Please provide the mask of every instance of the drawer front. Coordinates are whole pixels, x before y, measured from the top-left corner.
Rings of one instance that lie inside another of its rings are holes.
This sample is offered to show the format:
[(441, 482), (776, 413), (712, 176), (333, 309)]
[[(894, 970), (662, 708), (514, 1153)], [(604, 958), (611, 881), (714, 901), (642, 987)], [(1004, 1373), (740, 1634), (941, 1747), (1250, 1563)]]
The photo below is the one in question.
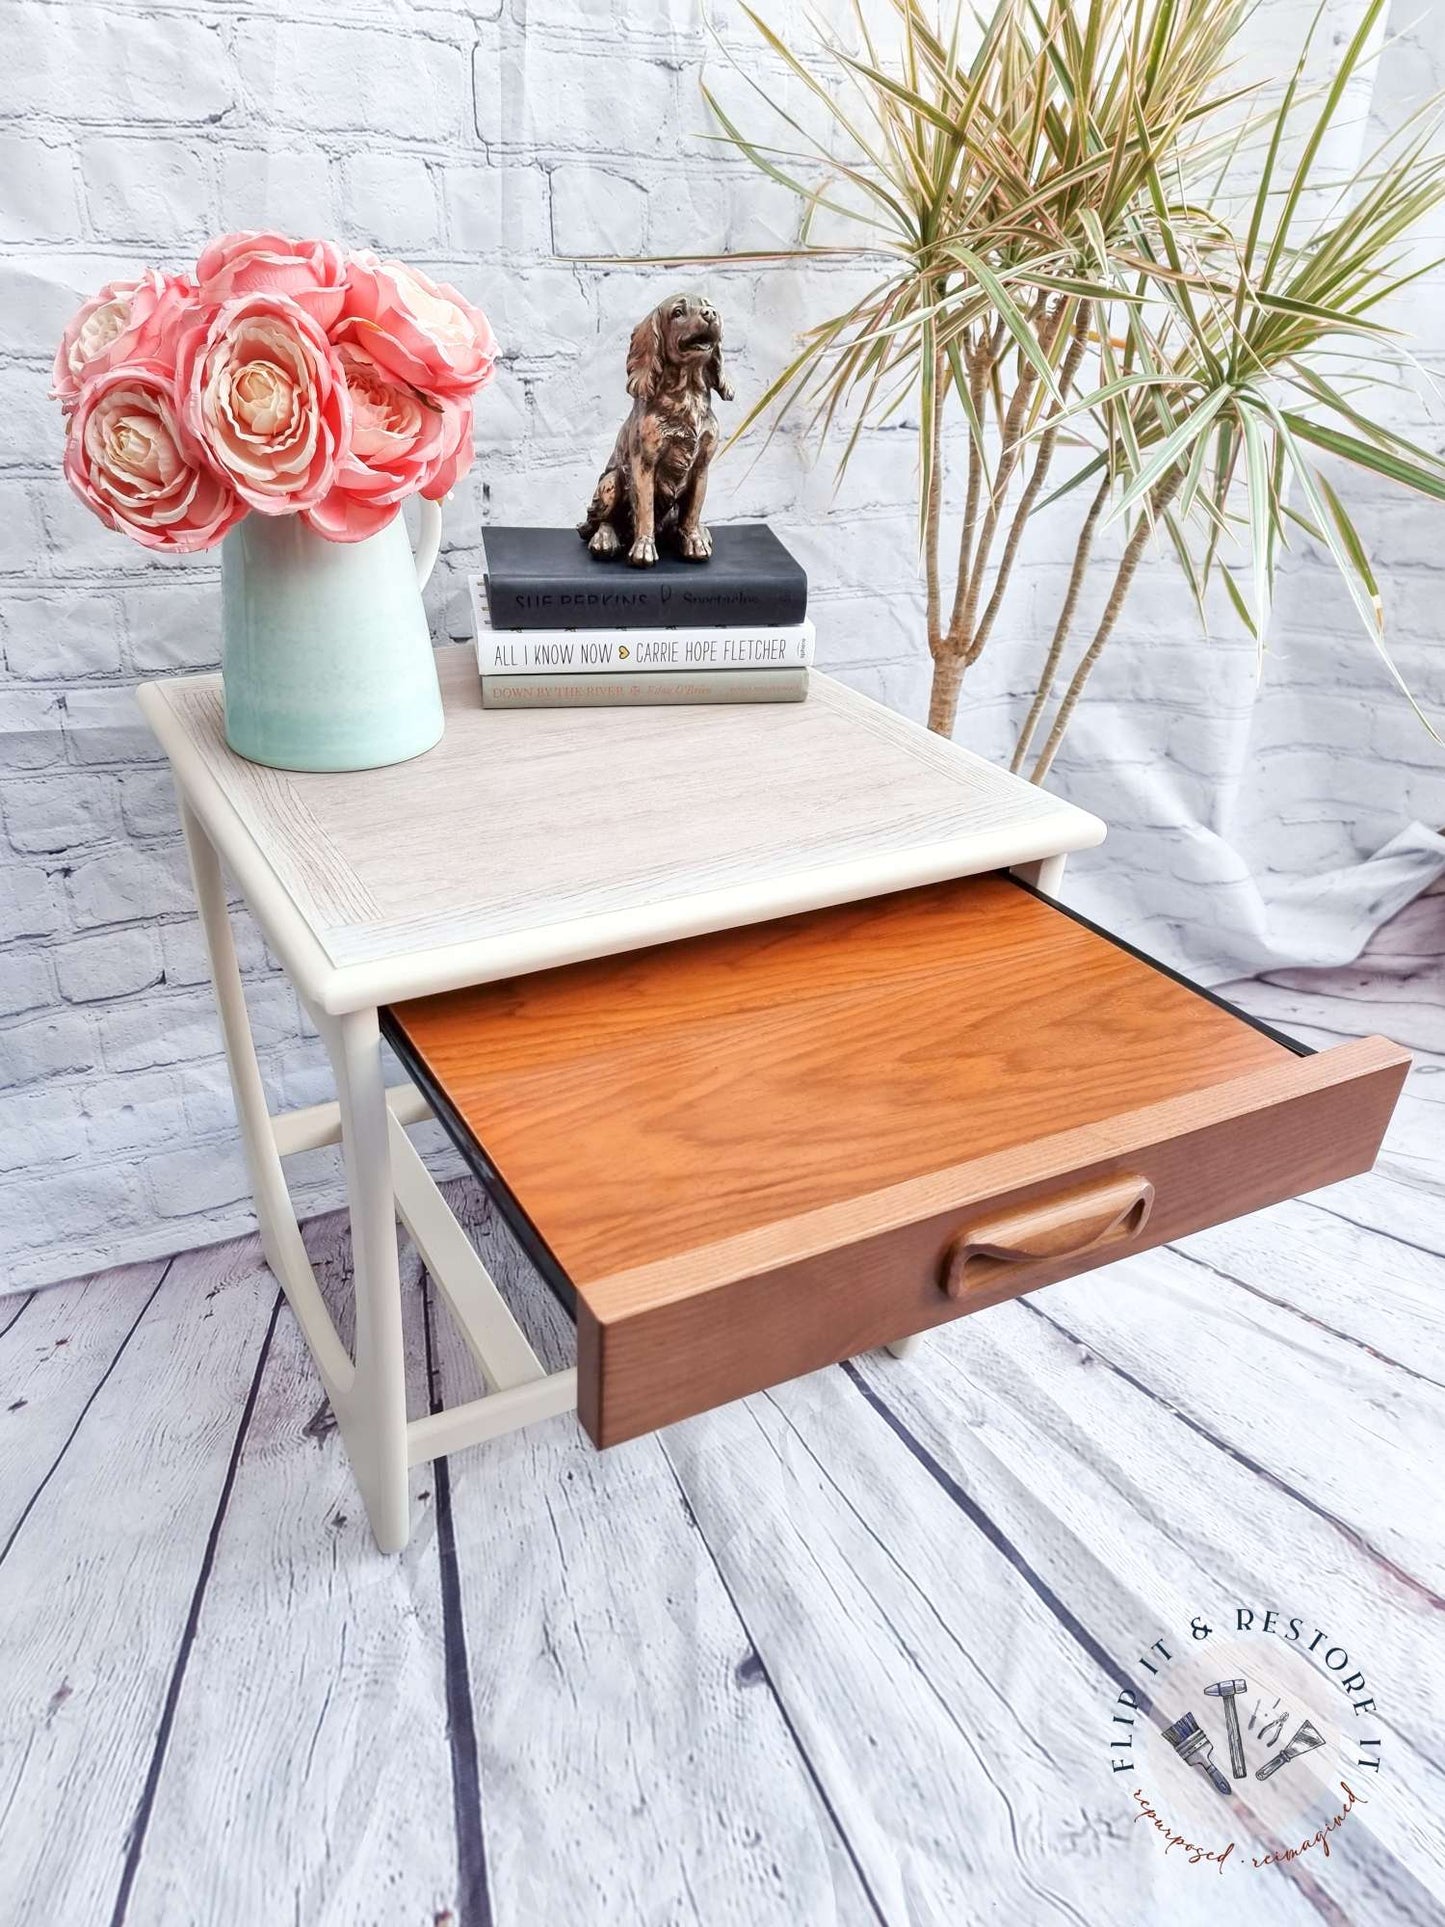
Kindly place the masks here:
[(1316, 1055), (1287, 1059), (1232, 1081), (830, 1208), (588, 1285), (578, 1306), (579, 1414), (594, 1443), (610, 1445), (842, 1359), (1366, 1169), (1375, 1157), (1410, 1060), (1398, 1047), (1375, 1037)]

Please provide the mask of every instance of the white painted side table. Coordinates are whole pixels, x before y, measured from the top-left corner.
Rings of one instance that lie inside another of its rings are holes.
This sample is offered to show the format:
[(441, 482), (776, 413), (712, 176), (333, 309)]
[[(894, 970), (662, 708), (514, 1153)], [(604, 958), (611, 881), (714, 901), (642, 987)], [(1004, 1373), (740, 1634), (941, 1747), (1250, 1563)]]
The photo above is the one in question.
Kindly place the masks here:
[[(1050, 890), (1067, 853), (1101, 841), (1102, 823), (817, 674), (804, 705), (509, 712), (483, 711), (470, 649), (439, 651), (448, 732), (435, 750), (412, 762), (366, 773), (321, 776), (274, 771), (242, 761), (225, 747), (219, 677), (185, 678), (143, 686), (138, 699), (173, 768), (264, 1248), (309, 1343), (382, 1549), (399, 1550), (408, 1537), (407, 1467), (574, 1407), (576, 1371), (546, 1374), (405, 1133), (431, 1111), (413, 1085), (384, 1089), (378, 1010), (390, 1003), (980, 872), (1009, 868)], [(272, 1116), (264, 1098), (230, 927), (223, 870), (230, 873), (323, 1038), (334, 1069), (338, 1102)], [(396, 1221), (400, 1217), (467, 1336), (489, 1389), (475, 1402), (411, 1420), (406, 1413)], [(286, 1156), (341, 1141), (355, 1251), (355, 1357), (342, 1346), (304, 1251), (282, 1166)]]

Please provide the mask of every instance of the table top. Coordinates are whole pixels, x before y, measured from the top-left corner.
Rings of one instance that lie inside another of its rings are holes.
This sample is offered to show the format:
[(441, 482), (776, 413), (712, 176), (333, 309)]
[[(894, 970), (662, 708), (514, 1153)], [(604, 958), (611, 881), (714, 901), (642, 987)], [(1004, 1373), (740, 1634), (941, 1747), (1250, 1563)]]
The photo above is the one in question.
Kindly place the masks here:
[(225, 746), (220, 677), (188, 677), (143, 686), (138, 696), (182, 789), (305, 996), (333, 1014), (1078, 850), (1103, 840), (1102, 822), (814, 671), (804, 704), (511, 711), (482, 710), (474, 652), (453, 646), (437, 653), (448, 728), (425, 756), (380, 770), (322, 775), (272, 770), (243, 760)]

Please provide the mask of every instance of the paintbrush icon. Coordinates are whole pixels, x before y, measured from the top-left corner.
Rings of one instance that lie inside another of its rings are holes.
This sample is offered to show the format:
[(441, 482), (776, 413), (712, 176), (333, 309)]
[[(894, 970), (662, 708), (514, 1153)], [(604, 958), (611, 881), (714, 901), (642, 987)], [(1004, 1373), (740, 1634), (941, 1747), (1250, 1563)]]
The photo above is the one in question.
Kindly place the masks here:
[(1163, 1737), (1176, 1751), (1185, 1763), (1199, 1768), (1218, 1792), (1228, 1797), (1232, 1790), (1229, 1780), (1212, 1761), (1212, 1744), (1192, 1713), (1187, 1712), (1163, 1732)]

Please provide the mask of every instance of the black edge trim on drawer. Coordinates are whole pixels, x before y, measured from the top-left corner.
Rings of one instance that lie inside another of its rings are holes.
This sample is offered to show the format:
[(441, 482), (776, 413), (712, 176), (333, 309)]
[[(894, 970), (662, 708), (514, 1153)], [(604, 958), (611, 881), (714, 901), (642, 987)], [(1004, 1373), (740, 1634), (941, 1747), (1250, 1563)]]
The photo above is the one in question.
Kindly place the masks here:
[(553, 1252), (447, 1097), (389, 1009), (383, 1008), (379, 1014), (382, 1035), (512, 1232), (523, 1251), (574, 1323), (576, 1318), (576, 1289)]
[(1001, 873), (1020, 888), (1070, 919), (1236, 1019), (1299, 1057), (1316, 1055), (1314, 1048), (1276, 1029), (1162, 962), (1011, 872)]

